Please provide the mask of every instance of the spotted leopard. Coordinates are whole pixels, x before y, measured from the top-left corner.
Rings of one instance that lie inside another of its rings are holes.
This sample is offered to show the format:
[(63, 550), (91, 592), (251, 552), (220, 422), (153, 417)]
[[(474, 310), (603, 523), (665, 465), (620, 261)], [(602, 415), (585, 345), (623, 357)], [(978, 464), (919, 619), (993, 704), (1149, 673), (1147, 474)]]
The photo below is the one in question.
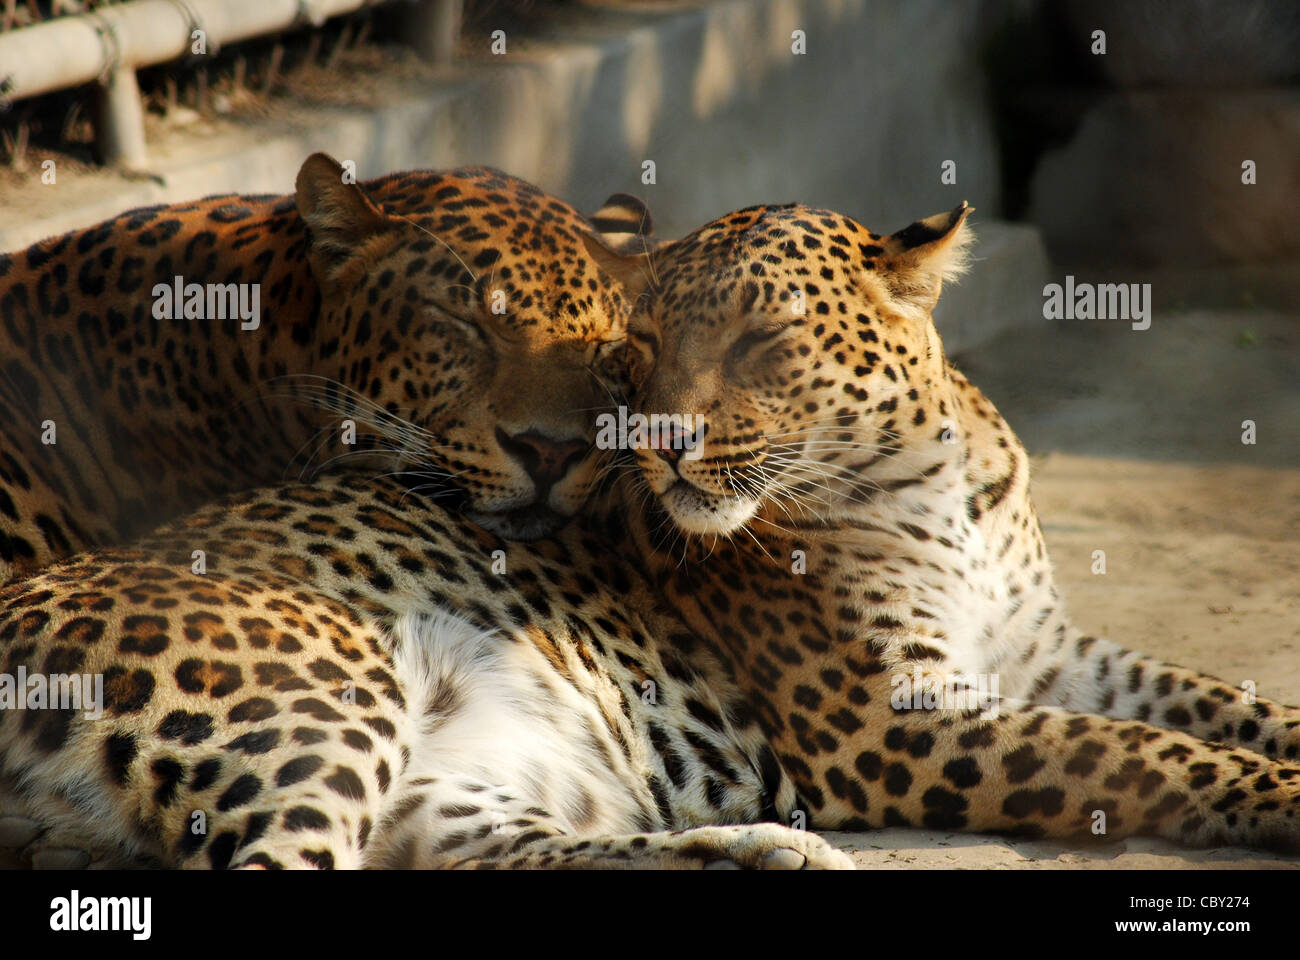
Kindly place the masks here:
[(690, 443), (642, 447), (636, 457), (655, 506), (635, 514), (638, 549), (664, 599), (739, 679), (815, 827), (921, 826), (1072, 839), (1150, 833), (1192, 844), (1235, 843), (1300, 853), (1300, 712), (1080, 631), (1072, 625), (1056, 587), (1029, 491), (1028, 457), (989, 399), (948, 363), (930, 315), (944, 279), (961, 272), (970, 238), (965, 204), (885, 237), (838, 213), (797, 205), (755, 207), (729, 214), (680, 240), (634, 256), (591, 250), (639, 303), (628, 330), (639, 355), (633, 375), (641, 413), (703, 416)]
[[(598, 464), (589, 409), (609, 400), (592, 369), (621, 335), (624, 307), (583, 251), (579, 237), (594, 227), (573, 208), (518, 179), (490, 169), (400, 173), (362, 184), (350, 183), (339, 163), (319, 153), (304, 162), (290, 197), (220, 196), (185, 204), (139, 209), (0, 258), (0, 584), (79, 550), (125, 541), (222, 493), (286, 479), (302, 470), (367, 457), (441, 485), (449, 476), (479, 521), (512, 536), (540, 536), (573, 514), (586, 497)], [(616, 235), (649, 228), (633, 199), (622, 196), (597, 215), (596, 226)], [(259, 311), (234, 309), (240, 288)]]

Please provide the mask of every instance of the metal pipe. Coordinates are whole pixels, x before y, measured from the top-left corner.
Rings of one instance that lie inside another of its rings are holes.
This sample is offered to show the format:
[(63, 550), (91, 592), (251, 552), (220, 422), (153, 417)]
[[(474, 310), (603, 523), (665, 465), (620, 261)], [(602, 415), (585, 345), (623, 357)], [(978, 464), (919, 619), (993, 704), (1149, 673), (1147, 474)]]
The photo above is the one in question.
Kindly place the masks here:
[(408, 13), (407, 20), (409, 42), (419, 55), (435, 64), (445, 64), (453, 61), (463, 15), (463, 0), (429, 0), (429, 2), (418, 4)]
[(97, 138), (102, 160), (106, 163), (123, 165), (128, 168), (142, 168), (147, 159), (144, 129), (143, 107), (135, 71), (125, 66), (119, 66), (111, 70), (98, 92)]
[(0, 34), (0, 79), (9, 79), (8, 99), (17, 100), (102, 79), (120, 67), (130, 70), (172, 60), (191, 52), (193, 30), (203, 30), (208, 53), (225, 44), (284, 30), (300, 23), (320, 23), (328, 18), (382, 3), (388, 0), (132, 0), (123, 4), (104, 7), (91, 14), (63, 17)]

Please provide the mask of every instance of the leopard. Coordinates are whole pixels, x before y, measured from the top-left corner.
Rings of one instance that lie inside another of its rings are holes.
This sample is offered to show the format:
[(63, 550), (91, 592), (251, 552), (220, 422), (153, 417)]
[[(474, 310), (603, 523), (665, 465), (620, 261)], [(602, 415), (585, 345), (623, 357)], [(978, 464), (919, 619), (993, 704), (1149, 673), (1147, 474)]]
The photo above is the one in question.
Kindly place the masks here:
[(60, 558), (98, 546), (120, 544), (225, 493), (285, 480), (353, 461), (372, 462), (420, 476), (486, 525), (515, 537), (541, 536), (571, 517), (588, 494), (599, 463), (587, 410), (609, 399), (597, 370), (621, 338), (626, 306), (584, 251), (578, 236), (601, 230), (615, 246), (650, 228), (648, 214), (634, 197), (618, 195), (591, 219), (525, 181), (486, 167), (398, 173), (360, 183), (335, 159), (317, 152), (303, 162), (290, 196), (223, 195), (192, 202), (142, 208), (0, 257), (0, 583), (25, 576)]
[(1030, 493), (1027, 451), (990, 400), (950, 362), (932, 318), (943, 285), (966, 270), (973, 236), (966, 204), (884, 236), (841, 213), (800, 204), (753, 206), (716, 219), (685, 237), (632, 253), (587, 246), (637, 305), (628, 327), (634, 411), (680, 423), (667, 438), (637, 445), (634, 482), (650, 505), (628, 513), (630, 546), (665, 603), (745, 691), (811, 825), (819, 829), (921, 828), (1029, 837), (1084, 844), (1147, 833), (1192, 846), (1232, 844), (1300, 854), (1300, 711), (1075, 628), (1056, 584)]
[[(499, 869), (848, 869), (850, 858), (814, 833), (776, 822), (776, 808), (794, 803), (794, 789), (766, 742), (748, 700), (710, 658), (694, 644), (635, 567), (611, 553), (608, 529), (582, 517), (551, 538), (509, 542), (398, 478), (352, 467), (317, 478), (228, 495), (129, 544), (76, 554), (0, 591), (0, 676), (103, 677), (98, 698), (44, 703), (45, 709), (0, 709), (0, 767), (29, 816), (0, 818), (0, 834), (34, 866), (220, 869), (470, 868)], [(190, 557), (197, 546), (208, 558), (198, 573)], [(15, 836), (24, 823), (39, 835)]]

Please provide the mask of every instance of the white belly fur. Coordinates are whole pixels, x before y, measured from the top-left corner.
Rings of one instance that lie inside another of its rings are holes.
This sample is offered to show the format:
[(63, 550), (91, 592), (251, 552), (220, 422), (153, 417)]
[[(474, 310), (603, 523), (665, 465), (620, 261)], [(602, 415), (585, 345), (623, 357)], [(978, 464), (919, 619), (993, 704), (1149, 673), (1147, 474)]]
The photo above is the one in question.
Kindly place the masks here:
[[(628, 770), (614, 771), (589, 732), (604, 730), (604, 721), (592, 700), (563, 678), (533, 644), (500, 631), (485, 631), (443, 609), (412, 611), (400, 617), (393, 628), (394, 666), (416, 733), (405, 779), (461, 777), (524, 798), (548, 811), (562, 828), (615, 832), (628, 830), (639, 808), (631, 794)], [(594, 823), (590, 818), (592, 806), (582, 799), (583, 791), (596, 799)], [(621, 765), (625, 760), (611, 742), (609, 751)], [(573, 673), (583, 680), (587, 678), (580, 666)], [(539, 684), (538, 676), (549, 678), (545, 689)]]

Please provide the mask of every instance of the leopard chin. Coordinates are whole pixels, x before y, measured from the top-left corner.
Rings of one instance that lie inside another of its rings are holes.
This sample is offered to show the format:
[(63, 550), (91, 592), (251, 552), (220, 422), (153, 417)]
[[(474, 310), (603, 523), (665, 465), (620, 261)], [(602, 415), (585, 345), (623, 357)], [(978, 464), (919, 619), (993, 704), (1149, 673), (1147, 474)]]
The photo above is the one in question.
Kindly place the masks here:
[(466, 511), (466, 516), (473, 522), (504, 539), (516, 541), (533, 541), (552, 535), (566, 525), (573, 518), (560, 513), (545, 505), (533, 504), (504, 511)]
[(742, 529), (757, 513), (762, 500), (741, 494), (725, 496), (705, 491), (683, 480), (679, 480), (658, 496), (659, 502), (673, 523), (684, 532), (692, 534), (707, 534), (728, 536)]

